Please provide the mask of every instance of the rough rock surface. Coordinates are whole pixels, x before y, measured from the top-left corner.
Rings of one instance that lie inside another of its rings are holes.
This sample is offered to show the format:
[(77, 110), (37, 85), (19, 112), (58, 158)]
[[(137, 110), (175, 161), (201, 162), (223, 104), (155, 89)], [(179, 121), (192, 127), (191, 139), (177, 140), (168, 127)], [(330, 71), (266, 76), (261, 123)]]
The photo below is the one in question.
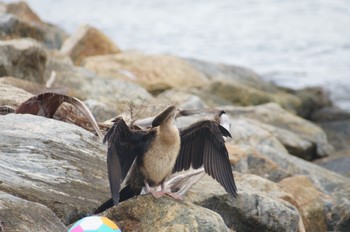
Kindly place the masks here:
[(96, 76), (96, 74), (81, 67), (76, 67), (67, 59), (60, 57), (53, 56), (48, 60), (45, 73), (45, 79), (49, 79), (53, 72), (55, 72), (55, 81), (52, 87), (56, 89), (61, 89), (67, 92), (69, 95), (77, 97), (82, 100), (93, 99), (105, 104), (113, 110), (124, 110), (128, 109), (128, 104), (134, 104), (151, 103), (155, 98), (143, 88), (137, 84), (126, 81), (112, 78)]
[(279, 184), (285, 190), (293, 195), (293, 198), (296, 202), (296, 206), (301, 214), (303, 219), (306, 231), (327, 231), (325, 209), (325, 205), (322, 199), (327, 197), (318, 190), (317, 190), (308, 177), (304, 176), (295, 176), (293, 177), (287, 178), (281, 181)]
[(0, 107), (11, 109), (15, 109), (23, 102), (33, 96), (33, 95), (24, 90), (20, 88), (15, 87), (7, 83), (6, 82), (5, 78), (0, 78)]
[(88, 25), (84, 25), (78, 28), (76, 32), (67, 39), (66, 39), (61, 48), (62, 53), (71, 57), (75, 64), (79, 65), (84, 58), (90, 56), (108, 54), (115, 53), (119, 53), (120, 49), (105, 35), (100, 31), (98, 29)]
[[(261, 124), (256, 126), (270, 132), (270, 133), (275, 135), (288, 150), (292, 154), (308, 159), (313, 159), (334, 154), (334, 149), (328, 141), (325, 133), (316, 125), (304, 119), (290, 113), (283, 109), (275, 103), (269, 103), (264, 105), (245, 107), (225, 107), (224, 110), (235, 118), (249, 118), (274, 127), (267, 127)], [(249, 124), (253, 123), (251, 120)]]
[(29, 39), (18, 39), (20, 40), (0, 41), (0, 77), (5, 76), (12, 76), (18, 78), (27, 80), (38, 83), (44, 83), (44, 74), (46, 59), (47, 59), (46, 54), (39, 44), (33, 40)]
[(277, 87), (265, 81), (255, 72), (249, 69), (232, 65), (228, 65), (217, 63), (211, 63), (193, 59), (187, 59), (188, 62), (195, 68), (204, 74), (212, 82), (206, 89), (204, 93), (218, 96), (229, 101), (234, 104), (246, 106), (247, 105), (255, 105), (270, 102), (274, 102), (278, 103), (285, 108), (292, 111), (297, 111), (301, 103), (299, 98), (284, 91), (282, 91)]
[(200, 87), (205, 85), (208, 81), (205, 76), (190, 65), (184, 60), (173, 56), (165, 55), (146, 55), (139, 52), (124, 52), (119, 54), (90, 57), (84, 60), (83, 65), (88, 69), (95, 72), (100, 76), (106, 76), (119, 78), (130, 81), (136, 82), (138, 83), (152, 93), (158, 93), (171, 88), (188, 89), (192, 87)]
[(12, 39), (19, 38), (30, 37), (38, 41), (43, 43), (47, 48), (52, 49), (59, 49), (64, 41), (68, 36), (66, 32), (54, 25), (47, 23), (43, 22), (36, 13), (31, 10), (27, 3), (22, 1), (23, 2), (19, 2), (11, 3), (4, 5), (2, 10), (0, 10), (0, 26), (1, 30), (0, 35), (1, 39)]
[[(45, 206), (41, 204), (25, 200), (11, 195), (4, 192), (0, 191), (0, 231), (30, 231), (45, 232), (50, 231), (61, 232), (65, 232), (67, 231), (66, 227), (54, 213), (50, 209)], [(4, 230), (1, 230), (2, 226)]]
[(31, 115), (10, 114), (0, 117), (0, 126), (1, 130), (0, 141), (0, 190), (27, 200), (37, 202), (47, 206), (66, 224), (73, 222), (84, 214), (91, 213), (98, 204), (109, 196), (105, 159), (106, 150), (99, 138), (79, 127), (55, 120)]
[(242, 145), (251, 146), (266, 158), (270, 159), (287, 172), (292, 175), (305, 175), (309, 177), (315, 187), (319, 189), (323, 193), (332, 197), (332, 201), (325, 200), (323, 204), (327, 205), (326, 210), (328, 215), (327, 220), (327, 230), (348, 230), (350, 227), (350, 202), (346, 199), (350, 199), (350, 181), (344, 177), (320, 167), (314, 164), (293, 156), (292, 157), (276, 137), (272, 136), (269, 132), (243, 119), (236, 119), (231, 121), (231, 127), (230, 131), (232, 135), (230, 142), (236, 145)]
[(114, 207), (102, 214), (115, 221), (122, 230), (123, 231), (154, 231), (169, 232), (186, 231), (190, 232), (195, 231), (209, 231), (226, 232), (228, 230), (223, 220), (220, 215), (207, 209), (188, 202), (179, 201), (169, 197), (168, 196), (156, 199), (149, 195), (137, 197), (122, 203), (116, 207)]
[[(266, 194), (262, 194), (261, 186), (258, 181), (254, 187), (249, 189), (244, 186), (242, 186), (244, 181), (237, 178), (237, 173), (235, 173), (237, 181), (238, 195), (237, 199), (234, 199), (226, 193), (226, 191), (214, 180), (211, 177), (207, 176), (193, 186), (186, 196), (185, 199), (210, 209), (220, 214), (223, 218), (227, 226), (236, 231), (298, 231), (299, 225), (299, 219), (300, 215), (295, 207), (289, 203), (276, 197), (272, 198)], [(269, 182), (271, 186), (275, 183)]]

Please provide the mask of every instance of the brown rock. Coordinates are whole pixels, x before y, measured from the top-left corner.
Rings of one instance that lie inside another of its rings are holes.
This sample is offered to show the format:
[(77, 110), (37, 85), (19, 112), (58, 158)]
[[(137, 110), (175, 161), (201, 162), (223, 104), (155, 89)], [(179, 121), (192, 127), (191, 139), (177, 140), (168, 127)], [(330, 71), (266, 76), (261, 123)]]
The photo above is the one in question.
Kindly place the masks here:
[(232, 229), (238, 231), (302, 231), (303, 224), (300, 220), (300, 215), (296, 208), (285, 200), (292, 201), (292, 197), (276, 184), (257, 176), (246, 174), (242, 175), (235, 172), (234, 174), (238, 190), (238, 195), (236, 199), (227, 194), (223, 187), (212, 178), (208, 176), (204, 177), (191, 188), (186, 194), (185, 199), (199, 205), (210, 209), (220, 214), (223, 218), (227, 226)]
[(44, 73), (46, 61), (47, 57), (45, 52), (42, 48), (38, 43), (31, 39), (17, 39), (19, 40), (0, 41), (0, 77), (5, 76), (11, 76), (22, 79), (34, 82), (41, 84), (45, 83), (44, 78)]
[(62, 53), (71, 57), (75, 64), (79, 65), (84, 58), (90, 56), (108, 54), (115, 53), (119, 53), (120, 49), (103, 33), (97, 29), (88, 25), (83, 25), (72, 35), (66, 40), (62, 46), (61, 51)]
[(301, 214), (305, 225), (306, 231), (327, 231), (326, 218), (324, 206), (324, 202), (321, 200), (326, 196), (317, 189), (315, 187), (309, 178), (305, 176), (295, 176), (284, 179), (278, 184), (288, 192), (293, 195), (293, 197), (297, 204), (295, 204)]
[(228, 230), (223, 220), (220, 215), (210, 210), (193, 204), (188, 202), (175, 200), (169, 197), (164, 197), (156, 199), (149, 195), (144, 196), (139, 196), (124, 202), (103, 213), (103, 215), (115, 221), (121, 229), (123, 231), (154, 231), (169, 232), (186, 231), (190, 232), (195, 231), (216, 231), (224, 232)]
[(0, 78), (0, 104), (1, 112), (0, 114), (5, 114), (13, 112), (20, 104), (28, 99), (33, 96), (33, 95), (26, 91), (20, 88), (15, 87), (11, 84), (7, 83), (5, 78)]
[(86, 58), (83, 63), (86, 68), (97, 73), (98, 75), (114, 77), (136, 82), (138, 83), (152, 93), (158, 93), (171, 88), (179, 88), (181, 89), (195, 87), (200, 87), (208, 83), (208, 81), (205, 76), (195, 69), (182, 59), (173, 56), (165, 55), (147, 55), (136, 52), (129, 52), (112, 55), (98, 56)]
[(26, 2), (21, 1), (19, 2), (11, 3), (7, 4), (7, 12), (17, 16), (22, 19), (29, 22), (42, 22), (39, 16), (30, 8)]

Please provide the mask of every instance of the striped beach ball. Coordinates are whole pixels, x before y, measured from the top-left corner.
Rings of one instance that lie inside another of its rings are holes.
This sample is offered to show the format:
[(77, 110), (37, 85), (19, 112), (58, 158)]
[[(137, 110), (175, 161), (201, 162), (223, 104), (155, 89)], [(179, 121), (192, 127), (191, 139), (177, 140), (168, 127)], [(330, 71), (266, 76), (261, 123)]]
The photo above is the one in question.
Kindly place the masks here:
[(69, 232), (121, 232), (121, 231), (117, 225), (112, 221), (106, 217), (100, 216), (90, 216), (81, 219), (74, 224), (68, 231)]

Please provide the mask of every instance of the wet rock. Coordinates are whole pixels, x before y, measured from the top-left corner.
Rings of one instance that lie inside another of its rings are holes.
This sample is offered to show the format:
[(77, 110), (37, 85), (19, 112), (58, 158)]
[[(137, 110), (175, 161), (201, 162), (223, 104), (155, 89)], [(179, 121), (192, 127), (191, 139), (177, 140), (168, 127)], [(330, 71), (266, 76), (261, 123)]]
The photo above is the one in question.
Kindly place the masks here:
[(144, 196), (140, 196), (124, 202), (117, 206), (103, 213), (103, 215), (115, 221), (122, 230), (123, 231), (185, 231), (218, 231), (223, 232), (228, 231), (224, 222), (220, 215), (212, 211), (188, 202), (175, 200), (169, 197), (168, 196), (156, 199), (149, 195)]
[(344, 149), (339, 151), (338, 151), (335, 156), (323, 158), (316, 161), (314, 163), (319, 165), (322, 167), (327, 169), (344, 176), (350, 178), (350, 168), (349, 170), (350, 164), (350, 149)]
[(293, 91), (295, 95), (299, 97), (301, 99), (302, 103), (298, 111), (298, 114), (302, 117), (308, 119), (312, 119), (317, 111), (325, 107), (329, 107), (333, 104), (332, 103), (329, 96), (323, 88), (319, 87), (307, 87), (309, 88), (300, 89), (302, 90)]
[(326, 218), (324, 201), (321, 199), (327, 197), (316, 189), (308, 177), (304, 176), (295, 176), (284, 179), (278, 184), (288, 192), (292, 194), (293, 198), (296, 202), (296, 206), (301, 214), (304, 222), (306, 231), (327, 231)]
[(350, 112), (345, 111), (335, 106), (328, 106), (330, 107), (326, 107), (320, 108), (314, 112), (311, 116), (311, 120), (321, 124), (324, 123), (335, 121), (349, 120), (350, 118)]
[(78, 30), (67, 39), (65, 41), (61, 48), (62, 53), (71, 57), (75, 64), (79, 65), (84, 58), (89, 56), (109, 54), (115, 53), (119, 53), (120, 49), (103, 33), (98, 29), (88, 25), (84, 25), (76, 29)]
[(100, 76), (105, 76), (114, 77), (138, 83), (152, 93), (157, 94), (170, 88), (187, 89), (203, 86), (208, 82), (205, 76), (195, 69), (184, 60), (173, 56), (165, 55), (147, 55), (137, 52), (124, 52), (119, 54), (90, 57), (84, 60), (83, 65), (88, 69), (95, 72)]
[(18, 40), (4, 41), (0, 41), (0, 76), (11, 76), (22, 79), (42, 84), (44, 81), (44, 74), (46, 59), (47, 59), (46, 54), (39, 44), (34, 41), (30, 39), (20, 39)]
[[(238, 173), (234, 173), (236, 180), (238, 191), (238, 197), (235, 199), (228, 195), (224, 189), (214, 180), (211, 177), (207, 176), (193, 186), (186, 195), (185, 199), (212, 210), (220, 214), (228, 227), (236, 231), (298, 231), (300, 221), (299, 220), (300, 215), (295, 207), (289, 203), (277, 197), (268, 196), (266, 192), (267, 185), (262, 182), (262, 177), (258, 181), (254, 182), (254, 187), (250, 186), (248, 189), (245, 182), (248, 178), (241, 177)], [(279, 188), (279, 197), (284, 196), (290, 196)], [(277, 189), (277, 185), (266, 180), (269, 186), (273, 186)]]
[(52, 231), (63, 232), (67, 231), (66, 227), (54, 213), (47, 207), (41, 204), (25, 200), (11, 195), (4, 192), (0, 191), (0, 231)]
[(262, 125), (257, 125), (257, 127), (263, 128), (273, 134), (284, 144), (291, 154), (305, 158), (305, 154), (308, 159), (313, 159), (334, 154), (334, 149), (328, 141), (326, 135), (321, 128), (302, 118), (292, 114), (283, 109), (275, 103), (270, 103), (262, 105), (247, 107), (234, 107), (230, 106), (223, 109), (234, 118), (250, 118), (263, 123), (274, 127), (273, 128)]
[(0, 117), (0, 126), (1, 130), (0, 139), (0, 190), (24, 199), (42, 204), (49, 208), (67, 225), (82, 216), (92, 212), (103, 200), (110, 196), (108, 184), (105, 159), (106, 149), (97, 136), (77, 126), (52, 119), (37, 116), (22, 114), (9, 114)]

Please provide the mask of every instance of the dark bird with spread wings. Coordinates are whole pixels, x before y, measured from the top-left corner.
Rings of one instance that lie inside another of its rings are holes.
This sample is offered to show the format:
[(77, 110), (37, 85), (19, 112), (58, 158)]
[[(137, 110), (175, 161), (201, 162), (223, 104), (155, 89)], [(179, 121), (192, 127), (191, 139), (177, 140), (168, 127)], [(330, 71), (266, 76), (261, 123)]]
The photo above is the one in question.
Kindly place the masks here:
[[(116, 118), (113, 125), (107, 133), (103, 141), (108, 143), (107, 163), (109, 180), (112, 198), (99, 207), (95, 213), (98, 213), (131, 197), (140, 194), (143, 187), (155, 197), (161, 197), (164, 193), (177, 198), (176, 194), (166, 192), (164, 188), (164, 182), (172, 173), (187, 170), (191, 167), (197, 169), (203, 166), (206, 173), (218, 181), (231, 196), (236, 197), (236, 187), (223, 136), (227, 137), (231, 137), (230, 133), (216, 121), (212, 120), (203, 120), (193, 124), (185, 129), (179, 130), (174, 124), (174, 122), (177, 111), (175, 106), (170, 106), (153, 119), (152, 126), (149, 130), (135, 130), (130, 128), (121, 117)], [(151, 187), (159, 186), (161, 184), (161, 191), (152, 191)], [(122, 182), (126, 177), (126, 185), (124, 189), (120, 191)]]

